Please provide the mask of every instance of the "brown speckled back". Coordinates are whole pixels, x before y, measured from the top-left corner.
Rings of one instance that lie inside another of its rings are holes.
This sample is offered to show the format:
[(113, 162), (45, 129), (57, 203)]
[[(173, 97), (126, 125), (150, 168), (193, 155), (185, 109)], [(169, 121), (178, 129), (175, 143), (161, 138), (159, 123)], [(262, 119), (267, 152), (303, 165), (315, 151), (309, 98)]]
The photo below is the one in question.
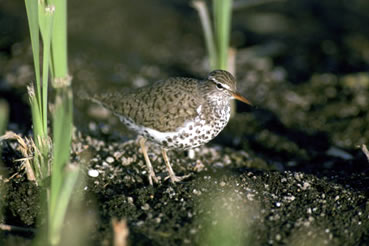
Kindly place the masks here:
[(178, 77), (160, 81), (148, 86), (140, 88), (130, 92), (122, 93), (117, 92), (93, 96), (91, 99), (101, 104), (116, 114), (130, 118), (138, 125), (151, 128), (163, 132), (170, 132), (174, 131), (179, 127), (187, 120), (195, 118), (199, 114), (196, 110), (200, 105), (205, 103), (205, 99), (199, 94), (198, 85), (199, 81), (189, 78), (182, 78)]

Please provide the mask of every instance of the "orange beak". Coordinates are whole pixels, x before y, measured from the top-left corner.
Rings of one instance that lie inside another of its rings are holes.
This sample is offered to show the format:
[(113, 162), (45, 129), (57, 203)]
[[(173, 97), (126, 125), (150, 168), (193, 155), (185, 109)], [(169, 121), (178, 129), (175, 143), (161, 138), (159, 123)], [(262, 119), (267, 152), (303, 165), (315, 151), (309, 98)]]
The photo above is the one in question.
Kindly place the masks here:
[(250, 105), (252, 105), (252, 103), (247, 99), (238, 93), (236, 92), (231, 92), (233, 97), (238, 100)]

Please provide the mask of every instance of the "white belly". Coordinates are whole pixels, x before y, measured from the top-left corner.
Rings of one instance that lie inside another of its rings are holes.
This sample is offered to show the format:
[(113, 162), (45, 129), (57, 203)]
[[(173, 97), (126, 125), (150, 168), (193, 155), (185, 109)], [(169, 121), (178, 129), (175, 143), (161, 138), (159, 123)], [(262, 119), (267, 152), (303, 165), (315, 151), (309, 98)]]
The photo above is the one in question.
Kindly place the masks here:
[(160, 132), (154, 129), (149, 128), (135, 125), (131, 119), (121, 116), (117, 115), (123, 123), (129, 128), (149, 140), (158, 144), (162, 147), (166, 149), (188, 149), (197, 147), (207, 143), (218, 135), (223, 129), (229, 121), (230, 113), (230, 107), (226, 107), (223, 111), (214, 112), (215, 117), (211, 120), (211, 124), (207, 124), (206, 120), (198, 116), (194, 120), (186, 122), (183, 126), (178, 128), (175, 132)]

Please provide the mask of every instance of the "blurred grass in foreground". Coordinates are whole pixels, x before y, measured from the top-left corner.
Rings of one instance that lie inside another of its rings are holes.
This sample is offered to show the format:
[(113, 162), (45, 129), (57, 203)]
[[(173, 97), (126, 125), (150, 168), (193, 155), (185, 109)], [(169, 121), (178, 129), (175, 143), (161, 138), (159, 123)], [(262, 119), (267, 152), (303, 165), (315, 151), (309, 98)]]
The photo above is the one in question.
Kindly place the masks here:
[[(9, 108), (7, 102), (3, 100), (0, 100), (0, 136), (2, 136), (5, 132), (5, 130), (7, 127), (9, 115)], [(0, 141), (0, 182), (4, 182), (1, 180), (5, 177), (6, 173), (3, 172), (3, 164), (1, 156), (2, 156), (2, 144)], [(2, 220), (3, 214), (3, 206), (0, 202), (0, 220)], [(1, 184), (0, 187), (0, 194), (3, 194), (3, 188)]]
[[(4, 100), (0, 100), (0, 136), (2, 136), (4, 134), (7, 127), (9, 115), (9, 108), (7, 102)], [(2, 146), (0, 146), (0, 165), (2, 164), (1, 157), (2, 150)]]
[(203, 225), (204, 230), (201, 236), (201, 241), (200, 245), (223, 246), (233, 246), (256, 245), (255, 222), (260, 215), (260, 207), (258, 202), (249, 200), (245, 197), (240, 196), (240, 194), (234, 191), (236, 187), (226, 189), (224, 192), (215, 192), (210, 195), (209, 199), (200, 204), (204, 211), (207, 211), (205, 216), (200, 216), (200, 224)]

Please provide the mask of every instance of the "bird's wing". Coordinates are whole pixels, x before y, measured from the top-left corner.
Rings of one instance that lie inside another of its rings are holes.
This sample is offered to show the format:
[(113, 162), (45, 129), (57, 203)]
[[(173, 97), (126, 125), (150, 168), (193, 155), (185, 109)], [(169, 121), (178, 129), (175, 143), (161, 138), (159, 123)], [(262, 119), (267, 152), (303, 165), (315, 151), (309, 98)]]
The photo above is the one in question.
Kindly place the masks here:
[(135, 90), (130, 93), (108, 93), (91, 97), (91, 100), (96, 102), (107, 108), (116, 114), (129, 118), (139, 125), (157, 130), (161, 132), (170, 132), (174, 131), (179, 127), (183, 125), (185, 121), (195, 118), (198, 114), (199, 106), (203, 103), (202, 98), (198, 93), (197, 84), (196, 80), (188, 78), (170, 78), (170, 79), (156, 82), (155, 84)]

